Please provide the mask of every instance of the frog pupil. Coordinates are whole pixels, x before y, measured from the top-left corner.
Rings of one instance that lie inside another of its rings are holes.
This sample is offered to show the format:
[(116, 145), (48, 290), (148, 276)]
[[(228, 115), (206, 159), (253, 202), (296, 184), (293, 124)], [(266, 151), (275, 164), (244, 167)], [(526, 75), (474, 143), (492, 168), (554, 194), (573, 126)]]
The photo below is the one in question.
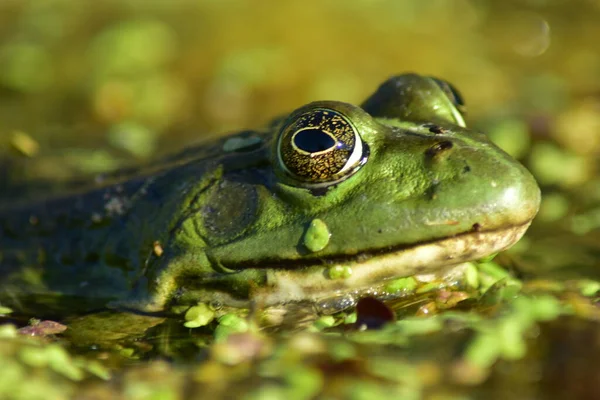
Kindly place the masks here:
[(299, 149), (311, 153), (321, 152), (330, 149), (336, 145), (336, 141), (329, 135), (319, 129), (306, 129), (297, 133), (294, 137), (294, 144)]

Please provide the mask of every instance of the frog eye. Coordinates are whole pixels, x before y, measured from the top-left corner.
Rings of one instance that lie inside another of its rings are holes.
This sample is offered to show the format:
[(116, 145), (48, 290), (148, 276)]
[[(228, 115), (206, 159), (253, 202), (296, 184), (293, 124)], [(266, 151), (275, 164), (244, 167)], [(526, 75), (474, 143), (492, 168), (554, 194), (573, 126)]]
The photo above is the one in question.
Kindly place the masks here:
[(331, 182), (337, 181), (352, 174), (363, 164), (366, 159), (363, 155), (364, 146), (361, 138), (356, 128), (346, 116), (336, 110), (325, 108), (314, 108), (300, 114), (286, 124), (281, 131), (277, 146), (278, 157), (280, 164), (286, 172), (296, 179), (310, 183)]
[(444, 80), (438, 79), (440, 78), (431, 77), (438, 86), (440, 87), (460, 113), (464, 115), (466, 111), (466, 106), (462, 96), (458, 90), (454, 86), (448, 82)]

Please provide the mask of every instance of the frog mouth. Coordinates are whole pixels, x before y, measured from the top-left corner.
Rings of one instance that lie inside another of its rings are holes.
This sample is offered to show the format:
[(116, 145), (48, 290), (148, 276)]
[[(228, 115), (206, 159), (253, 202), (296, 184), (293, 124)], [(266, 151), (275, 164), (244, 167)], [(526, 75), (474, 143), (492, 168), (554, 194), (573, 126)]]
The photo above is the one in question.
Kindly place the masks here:
[[(530, 222), (521, 225), (490, 231), (479, 231), (475, 230), (447, 238), (412, 245), (365, 253), (351, 260), (339, 257), (320, 260), (319, 264), (312, 263), (291, 265), (284, 261), (258, 267), (249, 266), (222, 278), (228, 285), (220, 285), (221, 291), (212, 285), (190, 289), (186, 297), (194, 302), (203, 301), (215, 303), (234, 308), (249, 308), (256, 306), (263, 308), (283, 307), (292, 303), (301, 303), (334, 312), (350, 306), (361, 297), (368, 295), (384, 298), (387, 294), (383, 288), (390, 280), (412, 276), (423, 282), (438, 280), (445, 282), (460, 282), (463, 269), (457, 268), (462, 263), (482, 258), (509, 248), (521, 238), (529, 226)], [(330, 268), (347, 267), (351, 271), (345, 278), (331, 279)], [(248, 290), (245, 296), (236, 295), (226, 288), (236, 287), (245, 286)]]

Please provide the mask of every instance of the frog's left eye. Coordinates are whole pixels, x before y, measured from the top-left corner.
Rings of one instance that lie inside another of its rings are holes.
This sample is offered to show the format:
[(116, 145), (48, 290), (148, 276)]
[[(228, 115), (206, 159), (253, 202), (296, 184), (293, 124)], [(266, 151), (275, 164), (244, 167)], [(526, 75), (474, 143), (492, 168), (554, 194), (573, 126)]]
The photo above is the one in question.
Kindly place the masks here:
[(336, 110), (324, 108), (314, 108), (300, 114), (286, 124), (281, 131), (277, 146), (278, 157), (280, 164), (286, 172), (296, 179), (309, 183), (336, 182), (356, 171), (365, 161), (364, 152), (365, 146), (356, 128), (346, 116)]

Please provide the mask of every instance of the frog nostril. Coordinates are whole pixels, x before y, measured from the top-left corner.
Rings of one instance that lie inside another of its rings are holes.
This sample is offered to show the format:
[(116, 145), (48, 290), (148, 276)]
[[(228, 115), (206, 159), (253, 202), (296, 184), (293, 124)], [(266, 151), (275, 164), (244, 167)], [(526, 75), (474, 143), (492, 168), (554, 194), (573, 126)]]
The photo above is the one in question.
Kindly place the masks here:
[(424, 124), (423, 127), (428, 128), (429, 132), (436, 134), (443, 134), (447, 132), (447, 130), (438, 125), (432, 124)]
[(425, 154), (429, 157), (434, 157), (449, 150), (453, 148), (453, 143), (449, 141), (443, 141), (436, 143), (426, 150)]

